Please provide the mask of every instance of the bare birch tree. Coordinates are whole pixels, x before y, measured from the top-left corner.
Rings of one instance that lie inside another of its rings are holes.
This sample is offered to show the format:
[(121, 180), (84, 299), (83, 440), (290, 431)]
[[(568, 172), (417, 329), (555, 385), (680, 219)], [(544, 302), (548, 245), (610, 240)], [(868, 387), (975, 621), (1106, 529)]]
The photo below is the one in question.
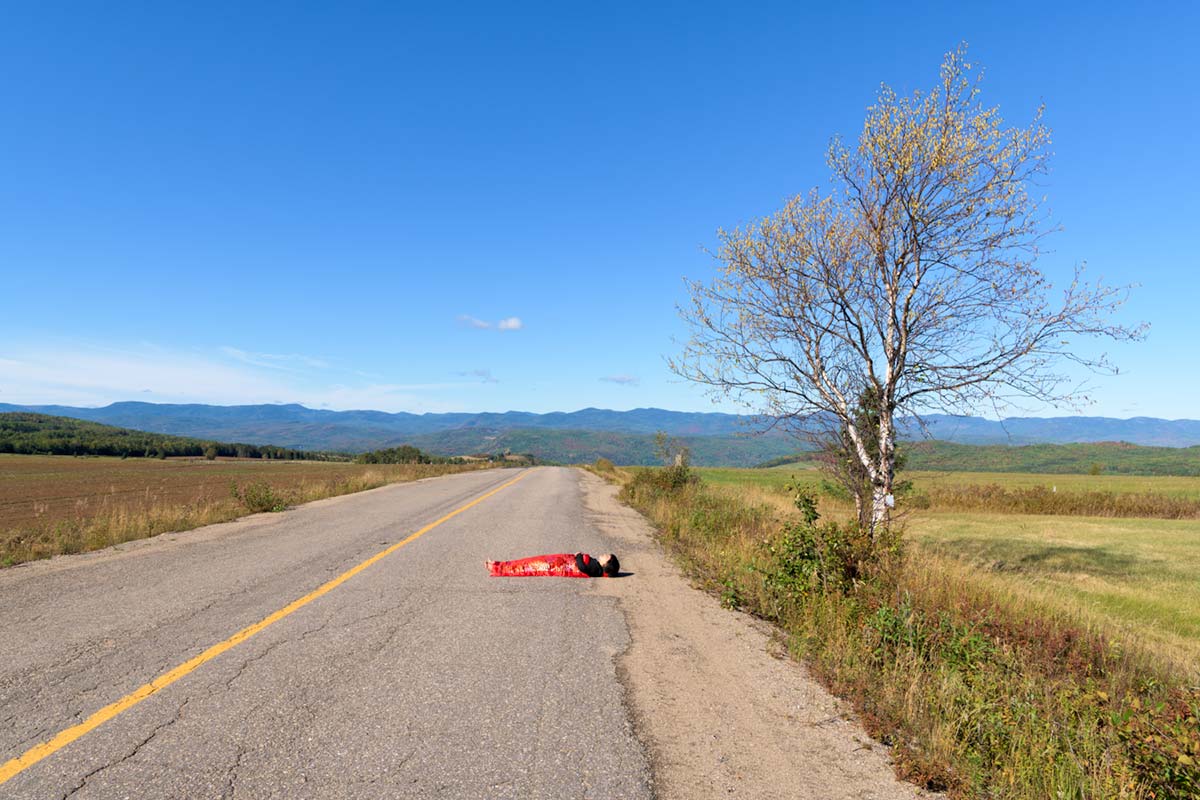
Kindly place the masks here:
[[(978, 85), (962, 47), (946, 56), (934, 90), (902, 97), (884, 85), (853, 149), (834, 139), (827, 156), (833, 189), (793, 197), (782, 210), (743, 229), (719, 231), (721, 271), (711, 283), (689, 282), (690, 303), (681, 310), (693, 337), (671, 366), (677, 373), (750, 405), (772, 423), (799, 430), (813, 414), (836, 420), (870, 480), (871, 528), (888, 521), (894, 478), (897, 417), (939, 410), (963, 413), (988, 403), (997, 408), (1016, 396), (1054, 402), (1072, 399), (1065, 361), (1100, 370), (1112, 369), (1105, 359), (1085, 356), (1073, 348), (1079, 336), (1138, 338), (1143, 330), (1109, 322), (1129, 288), (1085, 283), (1081, 267), (1055, 300), (1048, 279), (1036, 266), (1040, 241), (1052, 230), (1033, 193), (1035, 179), (1046, 172), (1050, 138), (1039, 108), (1028, 127), (1005, 127), (997, 108), (981, 104)], [(855, 421), (860, 398), (873, 397), (874, 436), (865, 437)]]

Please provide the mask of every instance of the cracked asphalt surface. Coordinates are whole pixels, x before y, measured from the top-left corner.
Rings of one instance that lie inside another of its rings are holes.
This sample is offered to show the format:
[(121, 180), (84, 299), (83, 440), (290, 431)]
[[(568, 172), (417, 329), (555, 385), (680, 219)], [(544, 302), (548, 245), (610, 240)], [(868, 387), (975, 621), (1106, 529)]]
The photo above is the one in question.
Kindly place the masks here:
[[(650, 798), (650, 768), (631, 725), (614, 661), (630, 645), (628, 628), (613, 592), (598, 593), (583, 579), (498, 580), (488, 578), (481, 562), (548, 552), (616, 550), (585, 512), (577, 472), (537, 467), (519, 482), (435, 528), (348, 581), (1, 785), (0, 798), (591, 798)], [(402, 484), (95, 552), (0, 571), (0, 603), (5, 619), (0, 644), (0, 764), (9, 760), (471, 500), (513, 478), (518, 470), (493, 470)]]

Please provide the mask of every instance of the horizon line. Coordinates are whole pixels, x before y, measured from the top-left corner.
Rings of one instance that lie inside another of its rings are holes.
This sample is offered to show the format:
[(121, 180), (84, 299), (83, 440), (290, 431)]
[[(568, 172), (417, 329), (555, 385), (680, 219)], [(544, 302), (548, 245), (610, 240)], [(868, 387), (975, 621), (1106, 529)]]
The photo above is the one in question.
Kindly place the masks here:
[[(640, 411), (655, 411), (673, 414), (694, 414), (752, 419), (765, 416), (760, 414), (716, 411), (683, 411), (654, 406), (640, 406), (624, 410), (588, 406), (569, 411), (556, 411), (540, 412), (511, 409), (503, 411), (462, 411), (434, 412), (386, 411), (368, 408), (349, 408), (345, 409), (315, 408), (299, 402), (283, 402), (227, 404), (196, 402), (167, 403), (138, 400), (115, 400), (104, 405), (76, 406), (54, 403), (14, 403), (0, 402), (0, 406), (27, 409), (52, 407), (85, 410), (100, 410), (123, 404), (133, 404), (163, 407), (197, 406), (228, 409), (273, 407), (277, 408), (298, 407), (308, 411), (325, 412), (335, 414), (365, 412), (395, 416), (401, 415), (418, 416), (464, 416), (522, 414), (533, 416), (567, 415), (590, 411), (624, 414)], [(935, 412), (923, 415), (910, 415), (901, 419), (940, 417), (1000, 423), (1021, 420), (1087, 419), (1120, 421), (1127, 422), (1142, 419), (1170, 422), (1200, 422), (1200, 420), (1186, 417), (1174, 418), (1140, 415), (1128, 417), (1076, 414), (1067, 414), (1048, 416), (1019, 416), (995, 418), (980, 416)]]

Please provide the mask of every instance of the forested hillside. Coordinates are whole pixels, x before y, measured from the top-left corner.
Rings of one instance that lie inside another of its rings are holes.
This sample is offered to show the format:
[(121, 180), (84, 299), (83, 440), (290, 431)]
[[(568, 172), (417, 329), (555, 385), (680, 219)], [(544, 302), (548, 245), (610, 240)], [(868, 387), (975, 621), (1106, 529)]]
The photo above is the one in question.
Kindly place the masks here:
[[(501, 430), (465, 428), (410, 438), (411, 443), (429, 452), (445, 455), (477, 453), (527, 453), (552, 463), (590, 463), (602, 457), (621, 465), (650, 465), (660, 463), (653, 435), (580, 430), (524, 429)], [(689, 448), (693, 463), (700, 466), (753, 466), (795, 450), (796, 441), (785, 437), (680, 436), (677, 441)]]
[[(1152, 475), (1200, 475), (1200, 448), (1149, 447), (1117, 442), (1069, 444), (1003, 445), (971, 445), (940, 441), (922, 441), (902, 444), (909, 470)], [(348, 460), (346, 454), (254, 443), (230, 443), (208, 439), (146, 432), (76, 419), (36, 413), (0, 413), (0, 453), (150, 457), (195, 456), (322, 460)], [(627, 432), (541, 428), (500, 429), (472, 425), (399, 438), (395, 434), (378, 432), (379, 438), (364, 440), (361, 450), (420, 448), (426, 458), (443, 459), (461, 455), (522, 453), (550, 463), (588, 463), (602, 457), (623, 465), (646, 465), (658, 463), (653, 435)], [(676, 438), (690, 449), (697, 466), (767, 466), (812, 458), (797, 451), (797, 440), (782, 436), (683, 435)]]
[(1183, 448), (1141, 446), (1122, 442), (1063, 444), (1042, 444), (1019, 446), (989, 445), (969, 445), (940, 441), (910, 443), (904, 446), (908, 469), (940, 471), (1052, 473), (1200, 476), (1200, 446)]
[(215, 458), (222, 457), (305, 460), (348, 460), (344, 455), (262, 445), (222, 442), (144, 432), (70, 418), (32, 413), (0, 413), (0, 453), (56, 455), (83, 455), (160, 458), (186, 456)]

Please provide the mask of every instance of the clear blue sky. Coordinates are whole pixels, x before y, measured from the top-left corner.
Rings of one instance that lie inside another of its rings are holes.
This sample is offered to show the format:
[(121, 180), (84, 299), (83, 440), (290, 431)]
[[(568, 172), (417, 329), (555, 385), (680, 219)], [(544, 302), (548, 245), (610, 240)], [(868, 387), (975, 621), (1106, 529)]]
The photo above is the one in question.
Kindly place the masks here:
[(129, 398), (163, 402), (301, 402), (314, 407), (423, 411), (658, 407), (725, 411), (670, 373), (663, 361), (686, 334), (673, 309), (685, 297), (682, 278), (711, 275), (714, 232), (763, 215), (825, 179), (824, 151), (832, 134), (854, 137), (881, 81), (905, 91), (932, 85), (942, 54), (964, 39), (987, 72), (983, 96), (1019, 124), (1044, 100), (1057, 152), (1045, 191), (1064, 230), (1043, 266), (1059, 278), (1078, 260), (1110, 282), (1141, 282), (1125, 317), (1154, 325), (1146, 343), (1110, 348), (1124, 374), (1096, 381), (1094, 415), (1200, 417), (1199, 156), (1196, 34), (1200, 20), (1195, 4), (929, 4), (714, 4), (113, 3), (40, 1), (0, 5), (0, 402), (98, 405)]

